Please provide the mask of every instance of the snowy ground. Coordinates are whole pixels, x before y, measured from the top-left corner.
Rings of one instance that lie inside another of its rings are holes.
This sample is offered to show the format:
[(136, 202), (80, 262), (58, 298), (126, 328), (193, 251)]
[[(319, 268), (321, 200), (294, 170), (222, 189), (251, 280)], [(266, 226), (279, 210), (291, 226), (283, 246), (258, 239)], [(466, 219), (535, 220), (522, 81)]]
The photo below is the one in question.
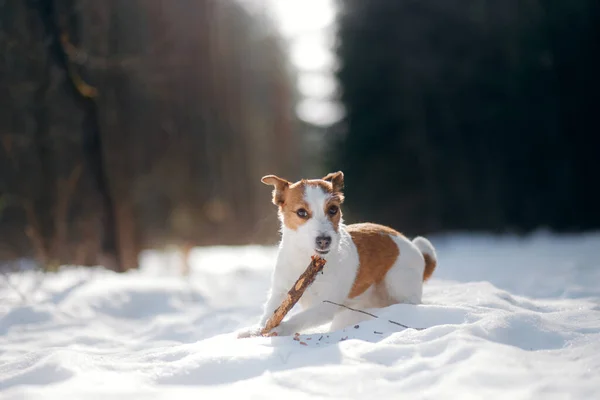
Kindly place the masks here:
[[(168, 256), (149, 252), (142, 259), (143, 270), (121, 275), (99, 270), (71, 268), (44, 278), (37, 289), (33, 272), (10, 275), (10, 287), (0, 275), (0, 399), (196, 399), (232, 395), (238, 399), (295, 398), (386, 399), (392, 398), (581, 399), (600, 398), (600, 262), (597, 256), (600, 234), (559, 237), (542, 233), (523, 239), (509, 237), (463, 236), (432, 237), (441, 261), (433, 279), (426, 287), (422, 306), (397, 305), (378, 311), (379, 319), (363, 322), (342, 332), (277, 338), (234, 339), (233, 330), (255, 322), (266, 292), (276, 249), (256, 247), (196, 249), (192, 256), (193, 271), (189, 279), (180, 277)], [(384, 320), (389, 319), (425, 330), (403, 329)], [(28, 296), (23, 301), (14, 288)]]

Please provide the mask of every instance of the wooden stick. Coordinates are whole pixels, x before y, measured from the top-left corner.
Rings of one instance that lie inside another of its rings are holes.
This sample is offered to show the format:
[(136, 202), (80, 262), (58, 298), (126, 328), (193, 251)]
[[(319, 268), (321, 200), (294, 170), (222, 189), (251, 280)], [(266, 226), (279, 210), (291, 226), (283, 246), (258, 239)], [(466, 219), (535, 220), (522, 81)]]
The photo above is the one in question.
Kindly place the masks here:
[(292, 288), (288, 292), (287, 296), (266, 323), (264, 328), (259, 332), (263, 336), (274, 336), (268, 333), (273, 329), (278, 326), (287, 314), (299, 300), (305, 291), (315, 280), (317, 273), (322, 271), (327, 261), (316, 255), (311, 256), (311, 262), (304, 272), (300, 276)]

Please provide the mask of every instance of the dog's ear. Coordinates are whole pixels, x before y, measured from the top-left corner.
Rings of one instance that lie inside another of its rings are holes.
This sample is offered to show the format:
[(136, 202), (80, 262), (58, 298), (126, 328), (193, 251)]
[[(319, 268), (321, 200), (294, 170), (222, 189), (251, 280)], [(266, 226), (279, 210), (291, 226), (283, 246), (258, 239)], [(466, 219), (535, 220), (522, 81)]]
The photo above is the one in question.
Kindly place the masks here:
[(341, 193), (343, 191), (344, 187), (344, 175), (342, 171), (337, 171), (339, 172), (335, 172), (327, 174), (326, 176), (322, 178), (323, 180), (328, 181), (332, 183), (333, 191)]
[(265, 184), (274, 186), (273, 193), (273, 200), (272, 200), (275, 205), (280, 206), (284, 203), (285, 199), (285, 195), (289, 187), (290, 182), (274, 175), (267, 175), (262, 178), (261, 182)]

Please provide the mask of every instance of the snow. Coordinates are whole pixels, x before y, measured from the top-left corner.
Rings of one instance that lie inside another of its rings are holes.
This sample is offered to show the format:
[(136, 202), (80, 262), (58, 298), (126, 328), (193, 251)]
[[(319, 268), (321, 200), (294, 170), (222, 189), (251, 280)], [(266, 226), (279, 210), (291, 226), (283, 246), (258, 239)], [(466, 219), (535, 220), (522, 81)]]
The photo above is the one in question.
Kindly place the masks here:
[[(600, 263), (596, 256), (600, 243), (600, 233), (566, 236), (540, 232), (528, 237), (454, 234), (431, 238), (441, 260), (432, 280), (425, 285), (423, 305), (397, 305), (373, 311), (377, 316), (337, 332), (304, 334), (295, 340), (291, 337), (236, 339), (233, 331), (256, 322), (265, 297), (277, 248), (257, 246), (198, 248), (191, 255), (192, 272), (189, 277), (180, 277), (177, 254), (151, 251), (141, 256), (141, 270), (120, 275), (97, 268), (69, 267), (41, 278), (32, 270), (0, 276), (0, 399), (195, 399), (229, 395), (245, 399), (285, 398), (290, 399), (450, 398), (471, 399), (583, 399), (600, 398)], [(388, 321), (394, 321), (423, 330), (405, 329)]]

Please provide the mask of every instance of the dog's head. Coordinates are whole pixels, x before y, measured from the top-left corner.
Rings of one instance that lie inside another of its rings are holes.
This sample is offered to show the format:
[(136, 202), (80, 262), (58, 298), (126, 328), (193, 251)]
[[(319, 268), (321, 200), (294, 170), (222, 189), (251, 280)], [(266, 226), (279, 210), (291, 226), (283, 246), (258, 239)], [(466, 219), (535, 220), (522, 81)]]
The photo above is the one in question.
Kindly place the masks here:
[(262, 178), (263, 183), (274, 186), (273, 195), (273, 203), (278, 206), (280, 220), (288, 232), (293, 235), (295, 244), (309, 251), (314, 251), (323, 255), (328, 253), (339, 244), (339, 227), (342, 222), (341, 206), (344, 200), (343, 190), (344, 184), (344, 174), (339, 171), (328, 175), (320, 179), (304, 179), (294, 183), (270, 174)]

